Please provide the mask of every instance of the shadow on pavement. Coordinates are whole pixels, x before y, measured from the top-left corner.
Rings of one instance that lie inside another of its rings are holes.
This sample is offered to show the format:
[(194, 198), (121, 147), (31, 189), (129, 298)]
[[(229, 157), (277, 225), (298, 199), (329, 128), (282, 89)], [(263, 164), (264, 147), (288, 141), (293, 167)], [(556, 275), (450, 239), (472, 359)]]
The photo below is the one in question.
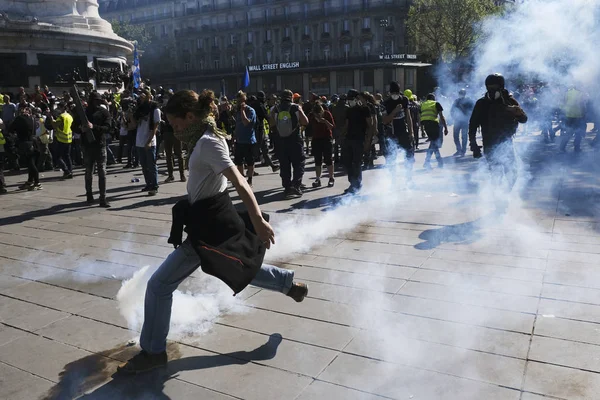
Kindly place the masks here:
[(111, 350), (88, 356), (70, 363), (65, 366), (59, 377), (60, 381), (47, 393), (43, 400), (59, 400), (76, 398), (94, 400), (118, 399), (139, 400), (170, 399), (164, 392), (165, 385), (170, 380), (178, 377), (181, 372), (214, 368), (231, 365), (244, 365), (254, 361), (261, 361), (273, 359), (283, 338), (277, 333), (270, 335), (266, 343), (251, 351), (241, 351), (223, 354), (214, 354), (181, 358), (182, 355), (177, 344), (171, 342), (167, 349), (170, 360), (166, 368), (159, 369), (142, 374), (130, 376), (122, 375), (116, 372), (117, 367), (125, 360), (133, 356), (139, 349), (133, 346), (123, 345)]

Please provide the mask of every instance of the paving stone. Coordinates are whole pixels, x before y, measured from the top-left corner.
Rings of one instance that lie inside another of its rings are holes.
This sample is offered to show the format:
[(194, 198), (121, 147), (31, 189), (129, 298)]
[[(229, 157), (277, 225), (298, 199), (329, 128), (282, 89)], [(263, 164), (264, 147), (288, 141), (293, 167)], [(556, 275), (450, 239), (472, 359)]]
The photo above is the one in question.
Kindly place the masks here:
[(589, 371), (600, 372), (600, 358), (598, 354), (600, 347), (597, 345), (572, 342), (572, 341), (544, 337), (534, 336), (532, 342), (529, 359), (542, 362), (570, 367)]
[(299, 317), (290, 315), (257, 309), (253, 309), (247, 313), (225, 315), (219, 321), (221, 323), (266, 334), (270, 334), (274, 332), (279, 332), (285, 338), (337, 350), (343, 349), (357, 332), (354, 328)]
[(309, 297), (347, 304), (356, 304), (364, 307), (371, 306), (381, 309), (390, 309), (389, 303), (394, 294), (352, 288), (341, 286), (311, 282), (307, 282), (309, 286)]
[(525, 361), (517, 359), (450, 346), (390, 335), (384, 336), (376, 332), (359, 332), (349, 345), (345, 348), (344, 352), (385, 361), (392, 363), (434, 371), (518, 389), (520, 386), (525, 366)]
[(13, 288), (0, 291), (1, 294), (26, 301), (69, 313), (75, 313), (89, 307), (102, 300), (97, 297), (74, 291), (57, 287), (42, 283), (36, 282), (32, 282)]
[(78, 315), (124, 328), (128, 328), (127, 322), (118, 310), (118, 304), (115, 300), (105, 299), (101, 299), (101, 301), (90, 307), (82, 310), (77, 313)]
[(545, 276), (545, 282), (552, 283), (557, 283), (563, 285), (568, 285), (577, 286), (583, 288), (591, 288), (600, 289), (600, 270), (591, 273), (585, 272), (570, 272), (562, 270), (549, 270)]
[(0, 361), (15, 367), (29, 372), (54, 382), (58, 382), (60, 373), (66, 364), (89, 355), (90, 353), (55, 341), (30, 334), (28, 334), (0, 347)]
[(600, 325), (596, 323), (577, 321), (559, 318), (543, 317), (536, 319), (535, 334), (538, 335), (545, 336), (573, 341), (575, 341), (600, 345)]
[(546, 266), (546, 260), (535, 258), (530, 258), (510, 256), (458, 251), (454, 250), (442, 250), (438, 249), (432, 254), (431, 258), (438, 258), (446, 260), (464, 261), (468, 262), (502, 266), (526, 268), (545, 270)]
[[(71, 316), (36, 331), (36, 333), (50, 339), (96, 353), (115, 347), (128, 341), (132, 337), (132, 333), (124, 329), (110, 325), (75, 316)], [(80, 329), (83, 325), (87, 329)]]
[(530, 392), (572, 400), (588, 400), (596, 398), (598, 393), (600, 393), (600, 374), (573, 369), (530, 361), (527, 365), (524, 389)]
[(539, 296), (542, 286), (542, 282), (536, 282), (518, 281), (501, 278), (485, 277), (479, 275), (459, 274), (448, 272), (419, 269), (411, 278), (411, 280), (434, 283), (451, 286), (466, 287), (493, 292), (506, 293), (527, 296)]
[(37, 305), (0, 295), (0, 321), (5, 324), (29, 331), (32, 331), (43, 327), (53, 322), (66, 318), (69, 314), (62, 312), (53, 310)]
[(595, 304), (596, 305), (600, 305), (600, 289), (593, 289), (571, 286), (560, 284), (554, 284), (544, 283), (542, 291), (542, 297), (549, 299), (570, 301), (575, 302)]
[(313, 381), (300, 395), (296, 400), (312, 400), (333, 399), (356, 400), (381, 400), (384, 398), (377, 395), (366, 393), (321, 381)]
[(0, 362), (0, 398), (10, 400), (28, 400), (37, 399), (43, 397), (54, 384), (50, 381), (39, 377)]
[(545, 299), (541, 299), (538, 314), (543, 315), (551, 315), (559, 317), (584, 321), (600, 323), (600, 306), (585, 304), (562, 301)]
[[(262, 364), (295, 373), (315, 377), (333, 360), (337, 353), (335, 351), (283, 339), (281, 334), (276, 332), (266, 335), (222, 325), (214, 325), (209, 332), (199, 337), (182, 339), (182, 342), (210, 351), (222, 354), (228, 354), (236, 358), (244, 359), (249, 361), (276, 352), (276, 357), (259, 361)], [(264, 345), (268, 342), (268, 346)]]
[(493, 277), (536, 282), (542, 282), (544, 279), (544, 272), (539, 270), (524, 268), (507, 267), (496, 265), (487, 265), (479, 263), (472, 263), (464, 261), (445, 260), (443, 259), (433, 258), (426, 261), (421, 268), (424, 269), (438, 270), (456, 273), (487, 276)]
[(0, 293), (4, 291), (5, 290), (15, 288), (29, 283), (32, 281), (24, 279), (8, 275), (1, 275), (0, 278)]
[(13, 328), (4, 324), (0, 324), (0, 346), (4, 345), (18, 338), (27, 334), (25, 331)]
[[(295, 398), (311, 383), (311, 378), (269, 367), (236, 359), (225, 355), (211, 353), (186, 346), (181, 346), (182, 359), (171, 361), (168, 366), (168, 371), (172, 374), (178, 374), (179, 379), (233, 396), (250, 400), (278, 400), (282, 398)], [(261, 359), (255, 361), (260, 363)]]
[[(354, 273), (350, 273), (319, 268), (302, 267), (304, 268), (296, 268), (296, 278), (301, 279), (337, 285), (390, 293), (395, 293), (404, 285), (405, 281), (403, 280), (380, 277)], [(283, 265), (287, 268), (294, 268), (290, 265)]]
[(398, 399), (407, 399), (411, 398), (432, 400), (442, 398), (450, 400), (479, 399), (518, 400), (520, 395), (518, 391), (489, 384), (425, 370), (412, 368), (350, 355), (342, 354), (319, 376), (320, 380), (367, 392)]
[(444, 286), (444, 285), (410, 281), (403, 286), (398, 293), (399, 295), (419, 297), (471, 305), (476, 305), (513, 311), (532, 313), (537, 313), (538, 298), (527, 296), (511, 295), (467, 288), (460, 288)]

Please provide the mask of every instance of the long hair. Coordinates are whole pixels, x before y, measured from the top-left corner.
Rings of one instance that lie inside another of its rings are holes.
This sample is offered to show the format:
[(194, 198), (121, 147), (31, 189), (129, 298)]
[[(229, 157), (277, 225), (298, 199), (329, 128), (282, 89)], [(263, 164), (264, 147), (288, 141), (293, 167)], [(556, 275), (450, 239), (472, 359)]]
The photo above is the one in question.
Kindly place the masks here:
[[(205, 89), (199, 94), (191, 90), (185, 90), (179, 91), (172, 96), (169, 100), (163, 111), (168, 115), (172, 115), (178, 118), (185, 118), (188, 113), (191, 113), (204, 123), (210, 120), (214, 120), (215, 117), (213, 107), (215, 104), (215, 93), (211, 90)], [(217, 135), (226, 138), (228, 137), (227, 133), (215, 127), (212, 131)]]

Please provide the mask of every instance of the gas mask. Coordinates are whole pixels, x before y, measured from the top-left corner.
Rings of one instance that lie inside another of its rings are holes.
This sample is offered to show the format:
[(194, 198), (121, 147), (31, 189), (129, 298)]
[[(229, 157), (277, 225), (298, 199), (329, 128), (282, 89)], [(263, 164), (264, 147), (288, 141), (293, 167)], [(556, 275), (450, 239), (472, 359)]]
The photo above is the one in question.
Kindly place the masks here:
[(353, 107), (357, 105), (357, 101), (355, 100), (349, 100), (349, 102), (348, 102), (350, 107)]
[(400, 95), (398, 94), (392, 94), (391, 97), (392, 101), (393, 99), (394, 101), (399, 99), (400, 97)]
[(501, 98), (502, 94), (502, 89), (498, 88), (496, 88), (490, 87), (492, 88), (488, 88), (487, 95), (488, 99), (493, 100), (497, 100)]

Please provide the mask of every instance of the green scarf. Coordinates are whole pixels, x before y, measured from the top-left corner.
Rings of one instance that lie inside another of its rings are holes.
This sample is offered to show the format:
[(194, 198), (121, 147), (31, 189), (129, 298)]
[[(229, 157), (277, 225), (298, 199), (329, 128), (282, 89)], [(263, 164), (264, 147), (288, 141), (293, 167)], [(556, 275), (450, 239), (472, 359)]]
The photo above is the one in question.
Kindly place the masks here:
[(179, 132), (174, 132), (174, 136), (183, 143), (187, 145), (187, 156), (188, 160), (198, 140), (208, 131), (223, 137), (227, 137), (227, 134), (218, 128), (215, 120), (211, 113), (198, 122), (190, 125), (185, 129)]

